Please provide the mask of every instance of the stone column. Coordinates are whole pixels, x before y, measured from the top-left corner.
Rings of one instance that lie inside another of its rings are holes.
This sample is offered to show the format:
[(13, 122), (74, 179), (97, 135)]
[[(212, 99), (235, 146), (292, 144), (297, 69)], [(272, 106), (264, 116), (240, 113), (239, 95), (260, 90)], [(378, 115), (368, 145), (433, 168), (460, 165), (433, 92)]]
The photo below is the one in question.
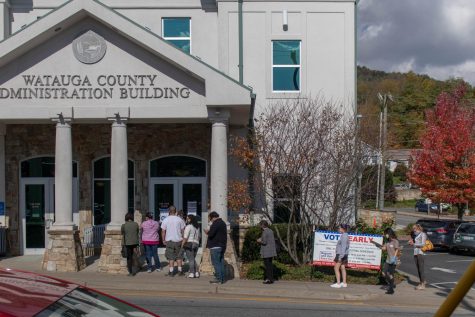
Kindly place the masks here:
[(59, 115), (56, 126), (55, 163), (55, 222), (49, 231), (48, 229), (49, 241), (46, 247), (43, 259), (43, 269), (49, 271), (75, 272), (85, 268), (85, 263), (79, 233), (73, 222), (72, 201), (72, 152), (71, 127), (62, 115)]
[(72, 193), (72, 183), (73, 179), (72, 174), (72, 150), (71, 125), (63, 119), (56, 123), (55, 167), (55, 220), (53, 225), (53, 229), (69, 230), (73, 230)]
[(117, 114), (112, 125), (111, 152), (111, 221), (107, 226), (98, 267), (98, 272), (106, 273), (127, 274), (126, 263), (126, 259), (122, 258), (121, 253), (122, 238), (121, 229), (126, 214), (128, 210), (128, 163), (127, 140), (127, 132), (125, 120)]
[(227, 119), (218, 117), (211, 119), (212, 124), (211, 157), (211, 178), (211, 211), (216, 211), (226, 223), (228, 221), (227, 198), (228, 172), (227, 162), (228, 158), (227, 151)]
[(128, 163), (127, 140), (127, 131), (125, 121), (122, 119), (117, 119), (112, 125), (111, 156), (111, 221), (107, 229), (120, 228), (121, 224), (124, 223), (124, 218), (128, 210)]

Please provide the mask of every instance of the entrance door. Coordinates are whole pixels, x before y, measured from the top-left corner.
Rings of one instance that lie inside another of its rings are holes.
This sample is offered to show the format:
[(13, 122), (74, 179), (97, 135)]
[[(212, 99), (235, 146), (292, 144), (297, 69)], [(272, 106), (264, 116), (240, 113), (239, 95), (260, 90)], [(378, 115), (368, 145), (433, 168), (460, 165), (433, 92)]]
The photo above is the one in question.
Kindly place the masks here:
[(22, 222), (23, 220), (23, 228), (24, 254), (43, 254), (44, 249), (48, 242), (48, 236), (47, 231), (54, 222), (54, 179), (33, 179), (27, 179), (22, 181), (20, 193), (20, 209), (23, 213)]
[(206, 200), (205, 191), (206, 178), (177, 178), (173, 179), (153, 178), (152, 177), (150, 186), (151, 190), (150, 197), (150, 206), (156, 220), (163, 220), (168, 214), (168, 206), (173, 205), (179, 210), (183, 210), (184, 214), (193, 214), (200, 217)]

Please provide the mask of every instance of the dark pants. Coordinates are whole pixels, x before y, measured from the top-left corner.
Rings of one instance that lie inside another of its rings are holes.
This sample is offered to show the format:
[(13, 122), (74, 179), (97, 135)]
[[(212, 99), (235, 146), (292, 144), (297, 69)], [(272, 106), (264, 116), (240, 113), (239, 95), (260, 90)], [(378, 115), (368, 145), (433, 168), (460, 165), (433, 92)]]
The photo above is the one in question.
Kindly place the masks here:
[(160, 269), (162, 267), (161, 266), (157, 250), (158, 246), (157, 244), (152, 245), (144, 244), (145, 254), (146, 259), (147, 263), (147, 268), (151, 270), (152, 268), (152, 258), (153, 258), (156, 269)]
[(135, 254), (135, 250), (138, 245), (126, 245), (127, 253), (127, 268), (129, 273), (132, 274), (134, 273), (133, 268), (134, 258)]
[(425, 283), (424, 264), (424, 255), (418, 254), (420, 255), (414, 255), (414, 258), (418, 273), (419, 279), (420, 279), (420, 283)]
[(196, 262), (196, 257), (199, 245), (196, 243), (192, 243), (192, 248), (190, 249), (185, 249), (185, 253), (187, 258), (188, 258), (189, 264), (189, 272), (191, 273), (195, 273), (199, 271), (198, 265)]
[(211, 261), (214, 267), (216, 280), (217, 280), (222, 283), (224, 283), (225, 278), (224, 259), (224, 253), (222, 249), (223, 248), (212, 248), (214, 249), (210, 249)]
[(389, 290), (393, 290), (394, 288), (394, 276), (396, 268), (396, 265), (394, 264), (385, 263), (384, 265), (383, 272), (384, 275), (389, 287)]
[(274, 281), (273, 272), (273, 266), (272, 262), (273, 258), (271, 257), (267, 258), (263, 258), (265, 270), (264, 275), (264, 280), (272, 281), (272, 282)]

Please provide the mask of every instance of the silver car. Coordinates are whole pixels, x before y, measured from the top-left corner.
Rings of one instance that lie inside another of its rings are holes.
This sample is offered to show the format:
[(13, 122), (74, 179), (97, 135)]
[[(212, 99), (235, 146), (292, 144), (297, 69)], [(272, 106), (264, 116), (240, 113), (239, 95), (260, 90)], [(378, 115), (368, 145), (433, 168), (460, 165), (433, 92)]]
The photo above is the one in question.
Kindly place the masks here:
[(475, 252), (475, 223), (472, 222), (468, 223), (462, 223), (457, 229), (454, 234), (453, 241), (451, 248), (450, 247), (451, 252), (456, 253), (460, 251), (467, 251), (473, 253)]

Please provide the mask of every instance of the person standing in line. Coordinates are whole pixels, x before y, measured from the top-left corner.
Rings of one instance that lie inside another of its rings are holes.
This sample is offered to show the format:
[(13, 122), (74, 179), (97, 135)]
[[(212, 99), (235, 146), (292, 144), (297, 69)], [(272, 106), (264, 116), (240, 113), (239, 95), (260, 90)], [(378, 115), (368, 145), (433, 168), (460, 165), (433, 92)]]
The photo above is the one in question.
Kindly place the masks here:
[(394, 231), (390, 228), (386, 228), (384, 232), (384, 236), (386, 239), (386, 243), (382, 246), (374, 242), (375, 245), (383, 250), (387, 251), (387, 255), (385, 263), (383, 269), (383, 274), (385, 277), (388, 286), (386, 294), (394, 294), (394, 290), (395, 286), (394, 281), (394, 276), (398, 260), (397, 253), (400, 248), (400, 244)]
[(196, 256), (198, 249), (199, 245), (200, 233), (198, 221), (196, 216), (189, 214), (186, 219), (186, 226), (184, 232), (184, 236), (182, 244), (182, 248), (185, 250), (186, 256), (189, 262), (189, 273), (188, 278), (196, 278), (200, 277), (198, 265), (196, 262)]
[(146, 220), (141, 224), (142, 236), (142, 243), (144, 246), (145, 253), (147, 264), (147, 272), (150, 273), (152, 272), (152, 257), (154, 262), (155, 267), (155, 271), (160, 272), (161, 270), (161, 266), (157, 250), (158, 250), (159, 238), (158, 232), (159, 230), (159, 223), (153, 219), (153, 215), (150, 213), (146, 213)]
[(220, 218), (218, 212), (212, 211), (208, 217), (211, 224), (210, 228), (205, 230), (205, 232), (208, 236), (207, 246), (210, 250), (211, 259), (215, 272), (215, 279), (211, 280), (210, 283), (215, 284), (223, 284), (225, 281), (225, 275), (224, 256), (226, 248), (227, 242), (227, 226), (225, 222)]
[(136, 251), (137, 246), (138, 248), (139, 242), (139, 226), (134, 220), (134, 215), (131, 213), (127, 213), (125, 217), (125, 223), (121, 227), (121, 231), (123, 238), (123, 243), (126, 247), (127, 253), (127, 262), (128, 276), (135, 276), (136, 272), (133, 267), (134, 258)]
[(182, 269), (183, 257), (183, 251), (182, 247), (183, 233), (185, 226), (183, 219), (177, 216), (176, 208), (173, 206), (169, 206), (169, 216), (163, 220), (161, 227), (162, 229), (162, 240), (166, 246), (165, 255), (169, 263), (169, 269), (168, 276), (173, 276), (176, 274), (174, 268), (174, 264), (177, 263), (178, 275), (183, 276), (184, 274)]
[(415, 237), (414, 239), (409, 241), (409, 244), (414, 247), (414, 258), (417, 269), (420, 282), (415, 288), (417, 290), (421, 290), (425, 289), (426, 282), (425, 278), (424, 267), (424, 253), (421, 248), (424, 247), (426, 243), (427, 237), (426, 233), (423, 230), (422, 226), (418, 224), (413, 225), (413, 230)]
[[(336, 282), (330, 286), (333, 288), (342, 288), (340, 287), (347, 288), (347, 281), (346, 266), (348, 262), (349, 246), (348, 225), (342, 223), (339, 228), (340, 237), (337, 243), (336, 250), (336, 255), (334, 261), (335, 262), (334, 269), (336, 277)], [(342, 283), (339, 283), (341, 279)]]
[(272, 261), (273, 257), (277, 256), (275, 242), (274, 233), (269, 227), (268, 223), (265, 219), (260, 222), (260, 226), (262, 230), (262, 235), (257, 241), (260, 245), (260, 254), (263, 259), (265, 268), (264, 280), (263, 284), (270, 284), (274, 283), (273, 268)]

